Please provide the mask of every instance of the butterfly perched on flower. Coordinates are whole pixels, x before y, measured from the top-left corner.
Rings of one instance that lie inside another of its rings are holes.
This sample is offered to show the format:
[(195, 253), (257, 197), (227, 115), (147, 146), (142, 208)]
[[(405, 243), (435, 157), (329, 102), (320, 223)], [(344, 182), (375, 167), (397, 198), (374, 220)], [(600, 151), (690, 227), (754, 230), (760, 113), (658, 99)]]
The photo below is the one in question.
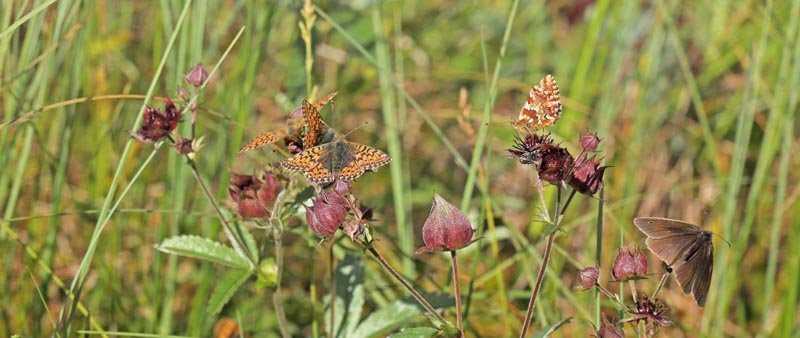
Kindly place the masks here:
[(560, 118), (562, 111), (559, 88), (553, 75), (546, 75), (539, 83), (531, 88), (529, 95), (519, 114), (518, 119), (512, 123), (517, 130), (522, 130), (530, 132), (552, 125)]
[[(328, 132), (328, 128), (322, 120), (319, 111), (337, 95), (336, 91), (322, 98), (313, 104), (304, 100), (301, 106), (302, 116), (293, 116), (285, 122), (286, 124), (275, 130), (261, 134), (249, 142), (240, 149), (238, 153), (243, 153), (275, 142), (279, 140), (283, 140), (287, 143), (301, 144), (302, 148), (309, 148), (322, 143), (323, 138)], [(305, 129), (305, 136), (302, 135)]]
[(391, 162), (392, 158), (381, 150), (365, 145), (353, 142), (347, 141), (343, 135), (334, 132), (334, 140), (308, 149), (282, 162), (281, 166), (289, 170), (302, 172), (309, 181), (319, 184), (329, 183), (335, 180), (350, 181), (359, 177), (368, 171), (374, 171), (380, 167)]

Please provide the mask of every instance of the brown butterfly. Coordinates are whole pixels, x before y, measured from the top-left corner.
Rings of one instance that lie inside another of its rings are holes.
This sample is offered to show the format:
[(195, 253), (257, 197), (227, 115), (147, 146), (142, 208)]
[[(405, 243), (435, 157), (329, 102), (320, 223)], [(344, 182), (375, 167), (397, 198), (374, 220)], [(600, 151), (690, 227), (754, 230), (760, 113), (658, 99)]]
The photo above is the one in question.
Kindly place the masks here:
[(695, 225), (674, 219), (651, 217), (640, 217), (633, 220), (634, 224), (648, 237), (646, 241), (647, 247), (663, 261), (674, 271), (677, 282), (685, 294), (692, 293), (696, 302), (700, 307), (704, 306), (709, 288), (713, 269), (713, 246), (711, 238), (712, 234)]
[(538, 84), (532, 87), (526, 102), (523, 106), (516, 121), (513, 124), (517, 130), (525, 129), (523, 130), (530, 132), (552, 125), (560, 118), (562, 111), (562, 106), (560, 102), (560, 95), (559, 88), (553, 75), (546, 75)]
[(332, 182), (337, 179), (345, 181), (349, 181), (359, 177), (367, 171), (374, 171), (378, 168), (391, 162), (391, 157), (380, 150), (365, 145), (347, 141), (343, 135), (334, 132), (334, 140), (308, 149), (282, 162), (282, 167), (293, 171), (301, 171), (309, 181), (320, 184)]
[(334, 92), (322, 98), (312, 105), (304, 99), (301, 108), (304, 116), (291, 117), (285, 125), (275, 130), (261, 134), (249, 142), (240, 149), (238, 153), (243, 153), (275, 142), (279, 140), (283, 140), (288, 142), (300, 143), (302, 134), (305, 126), (306, 135), (302, 138), (303, 148), (309, 148), (322, 143), (322, 137), (327, 134), (328, 128), (322, 120), (319, 111), (336, 96), (337, 92)]

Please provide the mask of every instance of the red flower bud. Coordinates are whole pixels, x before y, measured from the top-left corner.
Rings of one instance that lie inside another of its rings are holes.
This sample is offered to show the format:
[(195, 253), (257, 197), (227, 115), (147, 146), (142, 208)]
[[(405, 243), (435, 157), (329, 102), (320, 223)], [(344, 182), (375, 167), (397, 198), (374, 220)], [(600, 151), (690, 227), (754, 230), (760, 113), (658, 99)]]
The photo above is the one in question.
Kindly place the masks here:
[(277, 175), (271, 173), (263, 172), (259, 175), (243, 175), (234, 173), (229, 184), (229, 195), (233, 202), (233, 205), (242, 218), (262, 218), (269, 217), (271, 209), (282, 187)]
[(624, 250), (619, 247), (619, 252), (614, 261), (612, 272), (612, 279), (615, 281), (625, 281), (646, 278), (647, 272), (647, 261), (641, 250), (637, 248), (634, 253), (629, 249)]
[(340, 227), (346, 218), (348, 210), (348, 203), (345, 198), (333, 192), (325, 191), (315, 198), (311, 207), (303, 205), (306, 210), (306, 219), (313, 233), (319, 236), (327, 238), (331, 237)]
[(190, 139), (185, 138), (181, 137), (181, 138), (177, 140), (175, 144), (173, 146), (177, 150), (179, 154), (184, 155), (188, 154), (193, 151), (192, 146), (192, 140)]
[(579, 142), (582, 148), (586, 152), (596, 152), (599, 144), (601, 140), (596, 133), (589, 133), (589, 134), (581, 136)]
[(599, 277), (599, 269), (595, 267), (588, 267), (578, 272), (578, 284), (579, 284), (577, 288), (582, 290), (586, 290), (594, 287)]
[(433, 204), (429, 215), (422, 228), (425, 246), (417, 250), (415, 255), (424, 252), (447, 251), (453, 251), (467, 246), (472, 243), (473, 230), (467, 217), (457, 208), (445, 200), (437, 194), (434, 194)]
[(593, 195), (601, 189), (604, 172), (607, 166), (600, 167), (600, 161), (594, 157), (588, 158), (585, 152), (580, 154), (571, 171), (568, 184), (582, 194)]
[(200, 87), (208, 78), (208, 74), (200, 62), (190, 69), (188, 73), (184, 75), (185, 81), (191, 85), (196, 87)]

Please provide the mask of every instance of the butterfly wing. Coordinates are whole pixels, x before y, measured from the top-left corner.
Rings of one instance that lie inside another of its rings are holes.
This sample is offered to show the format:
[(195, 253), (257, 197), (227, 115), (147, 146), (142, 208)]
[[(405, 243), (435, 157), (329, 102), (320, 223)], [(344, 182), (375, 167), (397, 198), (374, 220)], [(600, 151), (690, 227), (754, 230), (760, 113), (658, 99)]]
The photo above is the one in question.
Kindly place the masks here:
[(690, 223), (672, 219), (655, 217), (640, 217), (633, 220), (634, 223), (648, 238), (659, 239), (689, 234), (696, 235), (703, 232), (702, 228)]
[(260, 134), (242, 147), (240, 148), (239, 152), (240, 154), (275, 142), (276, 141), (288, 135), (288, 126), (284, 126), (276, 130)]
[(329, 151), (329, 144), (322, 145), (308, 149), (282, 162), (281, 166), (286, 169), (293, 171), (301, 171), (308, 180), (317, 183), (325, 183), (332, 182), (335, 178), (332, 172), (326, 164), (330, 160)]
[(687, 249), (696, 238), (696, 235), (688, 234), (686, 235), (674, 236), (658, 239), (649, 238), (646, 240), (646, 244), (649, 250), (655, 254), (660, 259), (668, 265), (671, 266), (682, 260)]
[(513, 123), (518, 129), (521, 127), (530, 131), (534, 131), (554, 124), (560, 118), (562, 110), (562, 106), (560, 102), (560, 93), (559, 88), (555, 79), (552, 75), (547, 75), (536, 85), (531, 88), (528, 98), (520, 112), (517, 120)]
[(351, 142), (343, 141), (346, 147), (346, 152), (348, 153), (347, 160), (342, 162), (342, 166), (338, 173), (338, 177), (343, 180), (349, 181), (359, 177), (367, 171), (374, 171), (378, 168), (391, 162), (391, 157), (382, 151), (365, 145)]
[(713, 246), (709, 237), (698, 238), (698, 241), (694, 245), (699, 246), (694, 254), (690, 257), (686, 256), (675, 263), (673, 267), (673, 271), (677, 281), (685, 294), (692, 293), (696, 302), (700, 307), (704, 306), (709, 288), (713, 269)]
[(303, 144), (304, 148), (310, 148), (325, 143), (326, 134), (331, 134), (330, 129), (321, 117), (320, 110), (336, 96), (337, 92), (334, 92), (324, 97), (312, 105), (307, 100), (303, 100), (302, 105), (302, 109), (306, 125), (306, 133), (303, 140)]

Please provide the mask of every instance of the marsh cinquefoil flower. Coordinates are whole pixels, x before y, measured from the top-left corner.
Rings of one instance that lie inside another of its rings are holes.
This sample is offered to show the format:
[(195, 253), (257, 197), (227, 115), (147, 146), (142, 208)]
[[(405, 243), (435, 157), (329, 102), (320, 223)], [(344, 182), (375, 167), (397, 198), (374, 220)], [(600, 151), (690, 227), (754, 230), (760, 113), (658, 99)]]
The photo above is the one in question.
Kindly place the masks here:
[(232, 201), (232, 206), (239, 214), (243, 218), (262, 218), (269, 217), (274, 203), (278, 195), (282, 189), (281, 183), (276, 174), (263, 171), (257, 175), (244, 175), (233, 173), (228, 187), (229, 195)]
[(144, 111), (142, 123), (140, 129), (130, 134), (139, 141), (150, 143), (156, 142), (165, 137), (175, 130), (180, 120), (183, 109), (178, 109), (168, 97), (165, 106), (164, 113), (152, 107), (146, 106)]

